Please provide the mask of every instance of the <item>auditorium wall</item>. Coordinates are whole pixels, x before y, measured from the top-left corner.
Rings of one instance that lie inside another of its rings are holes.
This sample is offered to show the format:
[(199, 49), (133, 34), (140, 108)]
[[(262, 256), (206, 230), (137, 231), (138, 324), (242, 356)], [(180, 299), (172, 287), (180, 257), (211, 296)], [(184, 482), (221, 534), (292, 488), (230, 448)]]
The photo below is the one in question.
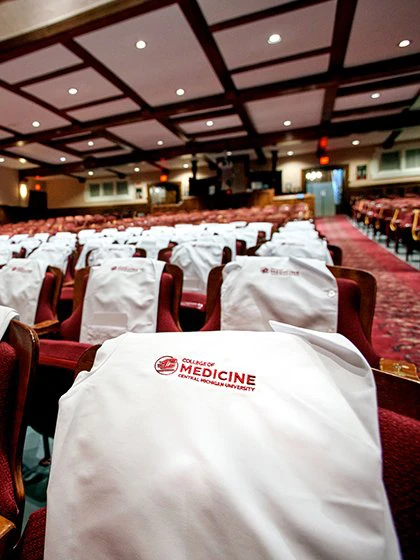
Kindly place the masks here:
[(17, 170), (4, 167), (0, 167), (0, 205), (15, 206), (19, 205), (18, 186), (18, 174)]

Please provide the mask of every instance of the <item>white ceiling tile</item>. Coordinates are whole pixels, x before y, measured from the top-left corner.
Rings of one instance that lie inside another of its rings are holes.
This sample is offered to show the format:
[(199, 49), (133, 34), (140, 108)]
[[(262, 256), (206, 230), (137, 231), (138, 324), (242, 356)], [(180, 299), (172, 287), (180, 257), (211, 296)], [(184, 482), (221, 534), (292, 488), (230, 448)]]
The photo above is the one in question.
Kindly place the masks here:
[(138, 105), (130, 99), (123, 99), (121, 100), (99, 104), (91, 107), (69, 111), (68, 114), (75, 119), (82, 121), (88, 121), (129, 112), (138, 111), (139, 109)]
[(225, 0), (198, 0), (198, 2), (208, 23), (212, 24), (260, 11), (266, 9), (289, 3), (291, 0), (229, 0), (228, 2)]
[(70, 162), (80, 161), (80, 158), (75, 157), (60, 150), (55, 149), (36, 143), (28, 144), (23, 147), (13, 147), (8, 150), (22, 156), (31, 158), (56, 165), (64, 163), (59, 161), (61, 156), (66, 157), (66, 163), (72, 163)]
[[(85, 140), (67, 144), (71, 148), (83, 152), (89, 151), (93, 154), (94, 150), (104, 148), (115, 146), (115, 143), (105, 138), (102, 138), (94, 138), (90, 140)], [(95, 145), (91, 146), (87, 143), (92, 141)]]
[[(267, 99), (248, 103), (247, 108), (257, 130), (260, 133), (276, 131), (286, 131), (299, 128), (318, 125), (320, 122), (324, 96), (324, 90), (318, 90), (307, 92)], [(292, 121), (292, 126), (286, 127), (282, 124), (286, 120)]]
[[(368, 107), (403, 100), (414, 98), (418, 91), (420, 86), (420, 84), (417, 85), (407, 86), (389, 89), (380, 90), (373, 89), (369, 92), (341, 97), (337, 97), (334, 108), (335, 111), (362, 107)], [(373, 99), (370, 97), (373, 92), (378, 92), (382, 95), (377, 99)]]
[[(230, 115), (232, 116), (218, 117), (210, 119), (201, 119), (198, 121), (185, 123), (181, 123), (180, 125), (183, 131), (188, 134), (192, 134), (202, 132), (210, 131), (238, 126), (242, 126), (242, 123), (238, 116), (234, 115)], [(213, 126), (209, 127), (205, 124), (208, 120), (212, 120), (214, 124)]]
[[(147, 150), (163, 148), (170, 146), (175, 146), (184, 144), (181, 140), (162, 125), (156, 121), (146, 121), (109, 128), (110, 132), (115, 134), (123, 140), (125, 140), (139, 147), (139, 148)], [(156, 142), (161, 140), (165, 143), (161, 146), (158, 146)]]
[[(56, 107), (62, 109), (76, 104), (99, 100), (111, 96), (123, 93), (104, 78), (97, 71), (90, 69), (86, 69), (67, 74), (63, 76), (34, 84), (23, 89)], [(77, 88), (79, 92), (75, 95), (69, 95), (68, 90), (73, 87)]]
[(59, 44), (44, 48), (29, 54), (21, 56), (9, 61), (0, 64), (0, 79), (12, 84), (43, 75), (57, 70), (66, 68), (82, 62), (79, 58), (72, 53), (63, 46)]
[[(331, 1), (296, 11), (225, 30), (214, 34), (216, 40), (228, 67), (233, 68), (296, 54), (302, 52), (330, 46), (332, 38), (336, 1)], [(267, 40), (272, 33), (279, 33), (282, 39), (280, 43), (273, 45), (268, 45)]]
[[(419, 52), (420, 48), (420, 28), (418, 24), (420, 6), (418, 0), (358, 0), (355, 16), (351, 31), (349, 43), (345, 60), (345, 66), (356, 66), (377, 61), (400, 57)], [(407, 48), (399, 48), (398, 43), (403, 39), (409, 39), (414, 42)]]
[(281, 64), (278, 64), (268, 67), (232, 75), (235, 84), (238, 89), (242, 89), (257, 86), (264, 84), (279, 82), (316, 74), (328, 71), (329, 55), (323, 55)]
[(32, 126), (33, 120), (37, 120), (41, 123), (41, 127), (37, 128), (37, 132), (44, 130), (65, 126), (71, 123), (31, 101), (25, 99), (3, 88), (0, 88), (0, 106), (8, 109), (2, 111), (0, 124), (17, 132), (25, 134), (34, 132), (35, 130)]
[[(80, 36), (77, 41), (92, 54), (118, 75), (152, 106), (176, 102), (221, 93), (223, 90), (201, 47), (178, 6), (173, 5), (168, 7), (112, 25), (100, 30)], [(140, 50), (135, 48), (135, 43), (140, 40), (147, 42), (147, 48)], [(182, 87), (186, 92), (182, 98), (178, 97), (174, 91)]]

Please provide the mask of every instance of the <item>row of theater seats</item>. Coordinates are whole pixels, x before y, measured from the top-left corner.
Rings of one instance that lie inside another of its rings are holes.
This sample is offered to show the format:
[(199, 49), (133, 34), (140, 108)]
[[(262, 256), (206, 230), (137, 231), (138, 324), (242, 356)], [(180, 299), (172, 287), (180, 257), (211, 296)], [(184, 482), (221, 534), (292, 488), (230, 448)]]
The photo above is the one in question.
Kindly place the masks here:
[[(155, 332), (180, 332), (179, 311), (182, 294), (183, 272), (175, 263), (145, 259), (121, 259), (105, 260), (99, 267), (79, 269), (75, 277), (73, 314), (59, 325), (56, 319), (56, 309), (63, 273), (53, 268), (47, 269), (40, 285), (39, 298), (34, 322), (43, 322), (37, 328), (39, 334), (51, 338), (41, 338), (37, 373), (30, 391), (31, 398), (27, 409), (28, 419), (32, 426), (47, 437), (54, 434), (58, 399), (71, 385), (78, 368), (92, 364), (92, 344), (103, 341), (98, 336), (98, 328), (86, 334), (87, 338), (80, 343), (86, 295), (91, 287), (90, 302), (106, 299), (117, 301), (107, 310), (113, 313), (126, 310), (116, 292), (123, 279), (138, 272), (143, 275), (159, 269), (161, 273), (155, 274), (156, 298), (156, 317)], [(225, 265), (212, 267), (206, 288), (204, 332), (226, 328), (223, 312), (228, 283), (235, 296), (233, 313), (228, 313), (228, 329), (235, 328), (232, 319), (242, 321), (241, 329), (259, 330), (255, 315), (251, 318), (239, 317), (237, 302), (241, 295), (247, 295), (254, 285), (252, 278), (257, 274), (271, 282), (300, 280), (295, 268), (301, 265), (300, 274), (309, 270), (315, 279), (319, 271), (328, 288), (325, 310), (330, 310), (332, 300), (337, 304), (337, 319), (336, 330), (354, 343), (373, 367), (378, 368), (381, 360), (372, 347), (371, 336), (376, 287), (375, 279), (368, 273), (329, 265), (330, 275), (323, 265), (312, 265), (295, 257), (283, 256), (246, 257)], [(414, 558), (414, 530), (411, 514), (414, 510), (412, 495), (416, 467), (411, 459), (407, 463), (406, 458), (411, 452), (418, 425), (415, 420), (418, 383), (381, 373), (375, 373), (380, 409), (380, 422), (384, 451), (384, 476), (401, 544), (406, 558)], [(292, 322), (300, 303), (302, 312), (315, 297), (308, 295), (308, 286), (300, 286), (293, 304), (287, 304), (287, 289), (275, 294), (281, 298), (273, 304), (274, 294), (269, 292), (268, 307), (262, 302), (263, 296), (252, 296), (258, 303), (257, 309), (265, 309), (269, 318)], [(42, 558), (44, 515), (42, 511), (33, 516), (26, 535), (21, 543), (23, 558)], [(144, 291), (137, 293), (130, 289), (127, 293), (131, 298), (127, 306), (136, 306), (145, 295)], [(245, 291), (238, 282), (245, 273), (252, 273)], [(402, 428), (410, 438), (401, 445), (397, 440)], [(5, 509), (5, 516), (18, 522), (19, 515)], [(326, 313), (315, 310), (311, 317), (324, 320)], [(220, 243), (218, 257), (223, 258), (224, 243)], [(139, 306), (133, 316), (138, 316), (142, 310)], [(32, 543), (37, 543), (39, 547), (31, 551)], [(165, 261), (171, 261), (171, 255), (165, 254)], [(400, 492), (401, 479), (406, 487)], [(267, 243), (258, 248), (255, 252), (267, 247)], [(305, 235), (315, 230), (310, 226)], [(112, 328), (122, 327), (114, 322)], [(286, 243), (280, 242), (282, 250)], [(96, 324), (103, 326), (102, 320)]]
[(394, 248), (397, 254), (401, 243), (405, 248), (407, 261), (414, 251), (420, 250), (420, 197), (414, 195), (401, 198), (379, 198), (374, 200), (361, 198), (354, 203), (352, 208), (353, 214), (353, 219), (362, 224), (376, 236), (385, 236), (387, 247), (394, 243)]
[(161, 226), (173, 226), (179, 223), (195, 224), (206, 223), (226, 223), (236, 221), (271, 221), (280, 225), (288, 220), (307, 219), (312, 217), (307, 203), (301, 202), (294, 205), (283, 204), (278, 206), (274, 205), (246, 207), (236, 209), (216, 210), (203, 210), (168, 212), (162, 213), (157, 212), (143, 216), (129, 217), (122, 217), (117, 214), (91, 214), (50, 218), (43, 220), (30, 220), (25, 222), (9, 223), (0, 226), (0, 235), (29, 234), (46, 233), (53, 234), (63, 231), (76, 233), (84, 229), (93, 229), (100, 231), (106, 228), (115, 227), (123, 230), (129, 227), (142, 227), (146, 229), (156, 225)]

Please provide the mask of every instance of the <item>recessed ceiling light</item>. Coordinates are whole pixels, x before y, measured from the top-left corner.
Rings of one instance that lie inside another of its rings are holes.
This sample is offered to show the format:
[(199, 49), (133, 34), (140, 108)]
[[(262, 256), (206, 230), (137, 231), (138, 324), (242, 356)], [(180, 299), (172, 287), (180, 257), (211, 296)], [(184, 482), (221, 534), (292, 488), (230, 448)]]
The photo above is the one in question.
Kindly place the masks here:
[(78, 89), (73, 87), (72, 87), (68, 89), (68, 93), (71, 95), (76, 95), (78, 93)]
[(134, 170), (134, 172), (140, 172), (140, 168), (139, 167), (135, 167)]
[(161, 140), (158, 140), (157, 143), (157, 145), (161, 146), (162, 145), (165, 143)]
[(88, 146), (94, 146), (94, 142), (92, 140), (87, 142)]
[(289, 156), (293, 156), (294, 154), (294, 152), (292, 151), (288, 151), (287, 154)]
[(355, 146), (359, 145), (360, 144), (360, 140), (355, 139), (355, 140), (352, 141), (352, 145)]
[(290, 126), (291, 126), (292, 122), (289, 120), (285, 120), (283, 123), (283, 125), (287, 127)]
[(185, 94), (185, 90), (182, 88), (180, 88), (176, 90), (176, 95), (181, 96), (183, 96)]
[(92, 171), (88, 171), (88, 175), (91, 176), (95, 175), (94, 174), (94, 172)]
[(271, 34), (267, 40), (268, 44), (272, 45), (274, 44), (278, 44), (281, 40), (281, 36), (278, 34)]
[(214, 125), (214, 121), (210, 120), (209, 120), (207, 121), (206, 122), (206, 126), (211, 127)]
[(380, 98), (381, 94), (377, 92), (370, 95), (372, 96), (369, 96), (373, 99), (376, 99)]
[(188, 169), (189, 166), (188, 163), (184, 163), (186, 164), (183, 164), (183, 168), (186, 169)]
[(227, 156), (232, 156), (232, 151), (227, 151)]
[(23, 164), (27, 163), (27, 160), (24, 158), (19, 158), (19, 162)]
[(35, 120), (35, 121), (32, 122), (32, 126), (35, 128), (41, 127), (40, 126), (40, 122)]
[(62, 156), (61, 155), (60, 160), (61, 162), (65, 162), (66, 161), (66, 157)]
[(5, 158), (1, 157), (0, 158), (0, 163), (4, 163), (5, 162)]
[(135, 45), (137, 49), (142, 49), (146, 48), (147, 44), (144, 40), (138, 40)]
[(411, 40), (405, 39), (403, 40), (401, 40), (398, 44), (399, 47), (402, 48), (408, 47), (412, 42)]

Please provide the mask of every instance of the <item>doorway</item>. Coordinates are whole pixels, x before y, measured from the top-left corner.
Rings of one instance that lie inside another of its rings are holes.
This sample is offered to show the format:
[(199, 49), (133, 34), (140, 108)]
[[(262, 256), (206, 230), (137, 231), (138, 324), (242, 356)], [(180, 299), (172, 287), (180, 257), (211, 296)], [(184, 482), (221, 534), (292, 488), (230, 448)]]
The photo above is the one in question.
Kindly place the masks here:
[(332, 216), (343, 211), (344, 201), (344, 192), (347, 186), (348, 169), (348, 165), (339, 165), (335, 166), (325, 166), (306, 169), (302, 170), (302, 182), (304, 192), (315, 194), (315, 216)]

